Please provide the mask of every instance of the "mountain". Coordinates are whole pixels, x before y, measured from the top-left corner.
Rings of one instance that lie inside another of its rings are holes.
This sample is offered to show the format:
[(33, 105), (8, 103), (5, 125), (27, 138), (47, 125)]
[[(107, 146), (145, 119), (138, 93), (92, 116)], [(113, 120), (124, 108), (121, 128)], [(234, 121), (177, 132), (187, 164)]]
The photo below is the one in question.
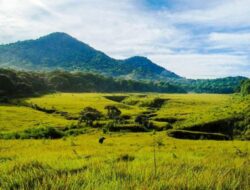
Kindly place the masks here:
[(145, 57), (136, 56), (125, 60), (118, 60), (110, 57), (102, 52), (97, 50), (65, 33), (56, 32), (35, 40), (28, 40), (5, 45), (0, 45), (0, 67), (17, 68), (32, 70), (51, 70), (60, 69), (68, 71), (83, 71), (94, 72), (113, 77), (120, 77), (128, 79), (145, 80), (163, 80), (171, 78), (182, 78), (177, 75), (157, 65)]

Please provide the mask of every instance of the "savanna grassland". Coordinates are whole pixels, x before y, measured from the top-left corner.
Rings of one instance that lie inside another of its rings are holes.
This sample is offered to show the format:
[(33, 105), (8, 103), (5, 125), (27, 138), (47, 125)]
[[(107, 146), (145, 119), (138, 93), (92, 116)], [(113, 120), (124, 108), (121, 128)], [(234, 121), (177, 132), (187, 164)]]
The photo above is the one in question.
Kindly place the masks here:
[[(145, 93), (135, 94), (131, 93), (115, 94), (93, 93), (56, 93), (39, 97), (19, 99), (0, 105), (0, 189), (153, 189), (250, 189), (250, 178), (249, 131), (249, 114), (250, 96), (232, 95), (197, 94), (163, 94)], [(116, 117), (111, 117), (106, 114), (110, 106), (118, 111)], [(93, 112), (101, 117), (90, 117), (91, 123), (85, 118)], [(87, 107), (95, 108), (87, 112), (82, 111)], [(100, 137), (105, 137), (104, 143), (100, 143)], [(80, 117), (86, 119), (81, 122)]]

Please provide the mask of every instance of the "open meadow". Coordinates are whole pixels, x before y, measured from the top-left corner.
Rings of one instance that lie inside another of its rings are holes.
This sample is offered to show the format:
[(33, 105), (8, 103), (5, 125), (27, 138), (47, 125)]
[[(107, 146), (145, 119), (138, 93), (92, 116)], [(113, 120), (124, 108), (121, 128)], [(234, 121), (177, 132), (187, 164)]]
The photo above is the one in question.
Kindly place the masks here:
[[(95, 93), (56, 93), (38, 97), (13, 100), (0, 106), (0, 189), (120, 189), (233, 189), (246, 190), (250, 189), (250, 155), (249, 132), (250, 96), (231, 95), (197, 94), (183, 94), (125, 93), (121, 94)], [(100, 141), (104, 136), (105, 140)]]

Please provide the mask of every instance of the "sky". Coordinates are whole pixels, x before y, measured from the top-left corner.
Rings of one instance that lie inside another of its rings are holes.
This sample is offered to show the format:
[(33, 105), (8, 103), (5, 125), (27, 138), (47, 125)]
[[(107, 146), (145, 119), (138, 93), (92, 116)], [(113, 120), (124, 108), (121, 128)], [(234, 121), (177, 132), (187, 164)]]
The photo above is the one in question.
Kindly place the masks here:
[(28, 39), (35, 39), (53, 32), (64, 32), (69, 34), (97, 49), (102, 51), (112, 57), (119, 59), (124, 59), (133, 56), (143, 56), (147, 57), (156, 63), (186, 78), (215, 78), (229, 76), (245, 76), (250, 77), (250, 0), (131, 0), (15, 0), (0, 0), (0, 44), (5, 44)]

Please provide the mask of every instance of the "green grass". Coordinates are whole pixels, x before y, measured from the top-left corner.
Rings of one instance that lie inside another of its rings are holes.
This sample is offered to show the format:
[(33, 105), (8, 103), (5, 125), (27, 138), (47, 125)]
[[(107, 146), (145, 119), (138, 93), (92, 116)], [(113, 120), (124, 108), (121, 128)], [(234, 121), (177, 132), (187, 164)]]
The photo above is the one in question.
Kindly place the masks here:
[[(105, 96), (114, 95), (112, 94), (90, 93), (56, 93), (58, 94), (53, 94), (44, 96), (40, 98), (31, 98), (26, 101), (49, 109), (54, 108), (59, 111), (65, 111), (73, 115), (78, 115), (83, 108), (86, 107), (94, 107), (102, 112), (103, 114), (106, 113), (105, 106), (110, 105), (115, 105), (122, 109), (123, 114), (135, 115), (139, 112), (143, 111), (143, 109), (139, 108), (136, 106), (130, 106), (105, 98)], [(121, 94), (115, 94), (118, 96)]]
[[(0, 130), (2, 134), (6, 134), (18, 132), (25, 137), (46, 138), (38, 140), (27, 139), (23, 140), (0, 140), (0, 189), (6, 190), (11, 189), (116, 189), (205, 189), (235, 189), (246, 190), (250, 189), (250, 146), (249, 141), (180, 140), (168, 137), (166, 131), (159, 132), (135, 133), (123, 132), (103, 134), (101, 129), (80, 128), (76, 129), (71, 127), (76, 124), (77, 120), (69, 120), (57, 113), (48, 114), (25, 106), (5, 105), (0, 105)], [(189, 94), (184, 95), (174, 94), (112, 94), (90, 93), (59, 93), (23, 100), (29, 103), (36, 104), (40, 107), (50, 109), (55, 109), (60, 112), (66, 112), (70, 115), (77, 116), (84, 107), (91, 106), (106, 114), (105, 105), (115, 105), (121, 109), (123, 115), (128, 115), (132, 117), (125, 126), (133, 126), (134, 118), (139, 114), (145, 113), (151, 116), (150, 121), (162, 128), (168, 124), (172, 126), (174, 130), (237, 116), (241, 114), (250, 114), (245, 111), (249, 108), (250, 96), (243, 98), (237, 95)], [(61, 139), (54, 140), (46, 139), (52, 132), (46, 130), (48, 126), (64, 131)], [(164, 103), (159, 106), (155, 106), (155, 99), (164, 99)], [(117, 98), (108, 99), (104, 96), (129, 96), (125, 99)], [(103, 144), (99, 144), (98, 139), (104, 135), (106, 139)], [(246, 125), (248, 121), (244, 121), (242, 125)], [(70, 133), (74, 134), (79, 133), (77, 137)], [(101, 122), (107, 122), (104, 118)]]
[[(102, 112), (104, 116), (106, 113), (105, 106), (110, 105), (115, 105), (122, 111), (122, 115), (127, 115), (132, 117), (127, 121), (133, 124), (136, 116), (146, 112), (152, 115), (150, 119), (152, 123), (161, 129), (170, 124), (173, 128), (180, 129), (196, 125), (200, 125), (211, 122), (236, 116), (244, 113), (246, 108), (249, 107), (250, 98), (248, 97), (244, 99), (237, 95), (224, 95), (202, 94), (120, 94), (85, 93), (57, 93), (35, 98), (31, 98), (24, 100), (28, 103), (37, 105), (40, 107), (48, 109), (55, 109), (60, 112), (67, 112), (68, 116), (78, 117), (81, 110), (88, 106), (93, 107)], [(76, 123), (76, 121), (71, 121), (57, 114), (47, 114), (30, 108), (19, 106), (0, 105), (0, 126), (1, 132), (16, 131), (20, 131), (27, 128), (44, 127), (64, 127), (72, 125)], [(128, 96), (120, 102), (110, 100), (105, 96)], [(152, 106), (155, 99), (163, 99), (164, 103), (158, 108)], [(174, 123), (170, 121), (174, 119)], [(102, 123), (108, 122), (104, 120)]]
[(11, 132), (22, 131), (26, 129), (32, 128), (47, 127), (56, 127), (60, 128), (61, 127), (70, 126), (70, 125), (75, 122), (67, 120), (60, 116), (56, 115), (52, 115), (37, 111), (30, 108), (20, 106), (0, 105), (0, 129), (1, 133)]

